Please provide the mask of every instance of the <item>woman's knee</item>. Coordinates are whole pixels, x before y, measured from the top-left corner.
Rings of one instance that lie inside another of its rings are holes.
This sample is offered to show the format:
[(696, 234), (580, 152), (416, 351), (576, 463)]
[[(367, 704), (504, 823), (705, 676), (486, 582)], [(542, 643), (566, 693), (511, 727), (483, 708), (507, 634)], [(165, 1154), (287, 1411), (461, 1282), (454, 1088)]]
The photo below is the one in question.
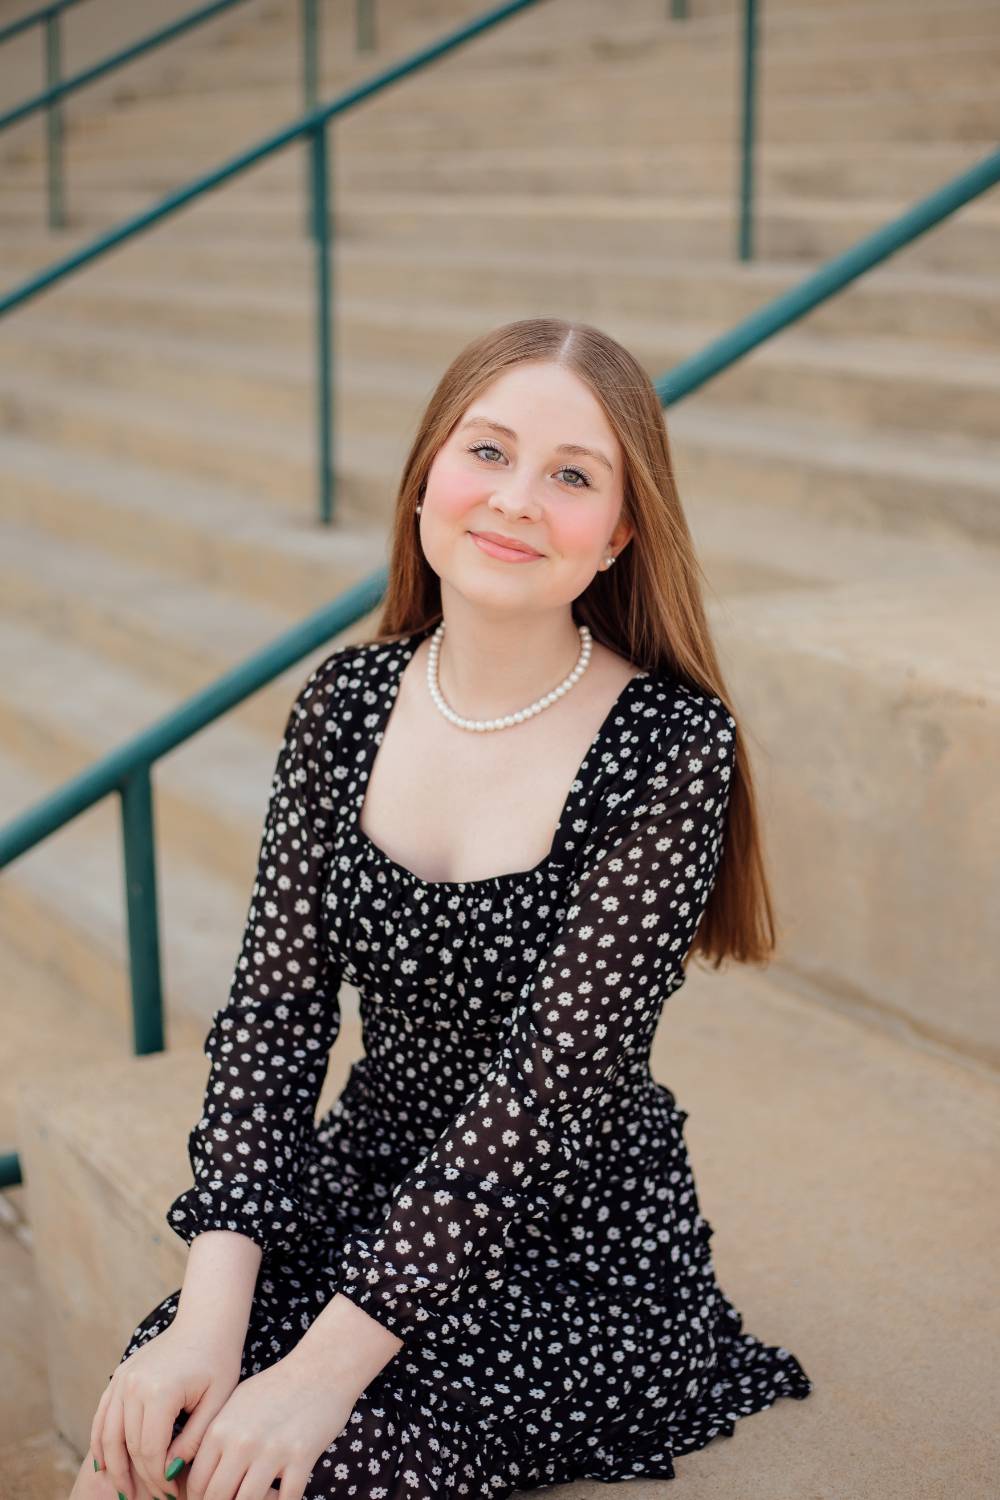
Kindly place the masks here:
[(69, 1500), (116, 1500), (116, 1489), (105, 1471), (95, 1471), (93, 1456), (88, 1451), (78, 1472)]

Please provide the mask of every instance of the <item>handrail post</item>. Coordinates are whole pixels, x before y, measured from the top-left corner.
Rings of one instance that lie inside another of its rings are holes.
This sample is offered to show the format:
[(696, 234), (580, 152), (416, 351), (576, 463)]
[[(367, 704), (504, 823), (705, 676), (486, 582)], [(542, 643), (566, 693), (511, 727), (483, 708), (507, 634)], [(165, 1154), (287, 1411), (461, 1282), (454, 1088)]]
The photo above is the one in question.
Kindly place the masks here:
[(739, 259), (747, 262), (753, 258), (753, 178), (755, 134), (757, 27), (756, 22), (756, 0), (744, 0), (744, 35), (742, 81), (742, 123), (739, 224)]
[(369, 52), (375, 50), (375, 27), (374, 0), (356, 0), (356, 51), (361, 52)]
[(310, 131), (310, 152), (312, 187), (311, 197), (316, 263), (317, 304), (316, 308), (318, 417), (317, 438), (320, 522), (325, 525), (331, 524), (334, 486), (333, 430), (332, 335), (331, 317), (330, 210), (328, 182), (327, 121), (322, 121)]
[[(62, 127), (61, 100), (49, 100), (46, 109), (48, 212), (49, 229), (59, 229), (65, 227), (62, 185)], [(44, 27), (46, 89), (55, 89), (61, 81), (60, 14), (58, 7), (54, 7), (46, 14)]]
[(139, 1056), (164, 1050), (164, 1035), (151, 776), (150, 765), (146, 764), (135, 769), (123, 780), (120, 787), (128, 945), (132, 1000), (134, 1054)]

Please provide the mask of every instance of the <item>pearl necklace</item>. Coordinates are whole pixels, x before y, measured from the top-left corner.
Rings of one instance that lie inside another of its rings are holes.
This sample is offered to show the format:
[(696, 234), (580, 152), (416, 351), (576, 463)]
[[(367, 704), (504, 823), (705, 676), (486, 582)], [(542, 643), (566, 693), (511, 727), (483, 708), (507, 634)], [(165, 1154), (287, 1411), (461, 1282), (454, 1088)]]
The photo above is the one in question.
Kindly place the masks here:
[(577, 663), (562, 683), (527, 707), (496, 719), (477, 721), (466, 719), (455, 713), (444, 700), (438, 681), (438, 662), (445, 626), (443, 619), (432, 634), (427, 663), (427, 681), (431, 698), (442, 714), (457, 727), (476, 732), (486, 732), (513, 726), (537, 714), (560, 698), (574, 686), (586, 669), (592, 653), (591, 631), (586, 625), (578, 625), (581, 642), (581, 651)]

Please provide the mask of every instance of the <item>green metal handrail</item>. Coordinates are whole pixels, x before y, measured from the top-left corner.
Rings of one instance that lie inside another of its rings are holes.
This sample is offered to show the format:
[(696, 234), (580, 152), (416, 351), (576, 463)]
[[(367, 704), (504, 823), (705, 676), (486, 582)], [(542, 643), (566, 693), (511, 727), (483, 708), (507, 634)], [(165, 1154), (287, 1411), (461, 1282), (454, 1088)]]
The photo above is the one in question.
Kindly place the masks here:
[[(174, 21), (68, 79), (61, 79), (61, 39), (58, 22), (62, 13), (82, 0), (59, 0), (0, 30), (0, 44), (36, 25), (44, 24), (46, 89), (0, 116), (0, 132), (42, 109), (46, 109), (48, 222), (51, 229), (65, 228), (62, 158), (63, 129), (60, 102), (69, 95), (137, 58), (214, 19), (245, 0), (216, 0)], [(314, 109), (318, 98), (319, 28), (317, 0), (302, 0), (303, 76), (304, 110)], [(372, 50), (375, 45), (374, 0), (356, 0), (356, 45), (359, 52)]]
[[(35, 25), (43, 25), (44, 69), (48, 86), (51, 91), (58, 86), (61, 72), (61, 38), (59, 23), (62, 13), (81, 0), (55, 0), (55, 2), (19, 19), (0, 30), (0, 45), (11, 40)], [(53, 228), (62, 227), (61, 174), (62, 119), (56, 102), (48, 108), (46, 124), (47, 148), (47, 190), (49, 225)]]
[[(754, 160), (756, 126), (758, 33), (756, 0), (743, 0), (743, 41), (740, 55), (741, 65), (740, 89), (741, 110), (738, 228), (737, 233), (737, 257), (745, 263), (753, 259), (753, 210)], [(688, 19), (687, 0), (667, 0), (670, 18), (676, 20)]]
[[(135, 1055), (163, 1050), (163, 1033), (151, 772), (155, 761), (374, 609), (384, 596), (388, 569), (383, 566), (150, 727), (95, 763), (0, 830), (0, 869), (112, 792), (121, 796)], [(653, 383), (663, 407), (671, 406), (882, 261), (1000, 181), (1000, 147), (984, 159), (754, 313), (697, 354), (681, 362)], [(0, 1155), (0, 1188), (23, 1181), (17, 1153)]]
[[(112, 793), (120, 796), (129, 961), (133, 1022), (133, 1052), (138, 1056), (164, 1050), (164, 1036), (151, 767), (162, 757), (371, 611), (383, 596), (388, 575), (383, 567), (151, 725), (106, 755), (0, 830), (0, 869)], [(18, 1153), (0, 1154), (0, 1189), (23, 1181)]]
[(331, 102), (308, 113), (161, 199), (158, 203), (127, 220), (33, 276), (0, 299), (0, 318), (117, 246), (176, 213), (181, 208), (297, 140), (307, 137), (311, 151), (311, 225), (316, 244), (318, 401), (319, 405), (318, 480), (320, 523), (331, 524), (334, 474), (331, 412), (333, 396), (331, 307), (330, 226), (326, 129), (331, 119), (521, 12), (541, 4), (544, 0), (509, 0), (342, 93)]
[(892, 220), (830, 260), (791, 289), (765, 304), (697, 353), (683, 360), (655, 384), (663, 403), (672, 405), (785, 327), (906, 246), (1000, 181), (1000, 146)]
[[(47, 195), (49, 228), (65, 228), (62, 161), (62, 119), (59, 105), (63, 97), (139, 56), (206, 22), (243, 0), (217, 0), (165, 27), (68, 80), (61, 80), (61, 47), (58, 23), (60, 13), (81, 0), (58, 0), (0, 31), (0, 43), (36, 24), (45, 23), (46, 90), (0, 117), (0, 130), (45, 107), (47, 115)], [(752, 259), (752, 199), (756, 98), (756, 66), (757, 44), (756, 0), (744, 0), (744, 40), (742, 52), (742, 70), (738, 257), (745, 262)], [(307, 113), (315, 108), (318, 93), (319, 25), (317, 0), (302, 0), (303, 74), (303, 104)], [(356, 47), (359, 52), (375, 49), (374, 0), (356, 0)], [(672, 19), (687, 19), (687, 0), (670, 0), (669, 13)]]
[[(49, 228), (65, 228), (62, 161), (62, 119), (59, 105), (64, 98), (140, 56), (213, 19), (246, 0), (218, 0), (186, 15), (67, 79), (61, 79), (59, 18), (63, 10), (79, 0), (63, 0), (62, 4), (52, 6), (27, 19), (32, 22), (44, 18), (46, 25), (46, 89), (0, 116), (0, 131), (19, 122), (44, 108), (47, 112), (47, 172), (49, 215)], [(0, 32), (0, 42), (6, 35)]]
[(0, 45), (10, 40), (34, 26), (43, 24), (56, 15), (82, 2), (82, 0), (52, 0), (54, 1), (20, 18), (0, 29)]

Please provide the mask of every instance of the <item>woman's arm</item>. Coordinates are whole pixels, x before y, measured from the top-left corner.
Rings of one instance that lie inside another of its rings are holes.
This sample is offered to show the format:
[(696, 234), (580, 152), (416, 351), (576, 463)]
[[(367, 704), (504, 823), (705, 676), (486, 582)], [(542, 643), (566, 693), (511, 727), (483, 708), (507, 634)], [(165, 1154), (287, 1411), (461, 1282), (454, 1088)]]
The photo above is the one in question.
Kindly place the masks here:
[(190, 1247), (175, 1321), (186, 1322), (199, 1329), (238, 1336), (241, 1347), (246, 1335), (262, 1252), (259, 1246), (243, 1234), (226, 1231), (210, 1231), (197, 1235)]
[(343, 1294), (338, 1293), (314, 1321), (288, 1357), (291, 1362), (315, 1369), (340, 1390), (348, 1392), (356, 1400), (385, 1365), (391, 1361), (403, 1346), (403, 1340), (387, 1329)]
[[(202, 1050), (211, 1058), (201, 1117), (189, 1133), (188, 1150), (194, 1181), (167, 1209), (167, 1223), (189, 1245), (209, 1230), (247, 1237), (262, 1253), (274, 1248), (294, 1254), (308, 1226), (308, 1214), (298, 1183), (298, 1171), (314, 1125), (315, 1109), (341, 1022), (339, 1004), (340, 975), (324, 931), (323, 893), (337, 819), (336, 753), (341, 727), (335, 699), (343, 651), (336, 651), (315, 667), (292, 703), (274, 770), (249, 910), (227, 1002), (216, 1012)], [(223, 1239), (224, 1249), (200, 1253), (194, 1271), (195, 1302), (206, 1300), (207, 1266), (218, 1266), (220, 1256), (238, 1268), (245, 1283), (251, 1262), (248, 1249)]]

